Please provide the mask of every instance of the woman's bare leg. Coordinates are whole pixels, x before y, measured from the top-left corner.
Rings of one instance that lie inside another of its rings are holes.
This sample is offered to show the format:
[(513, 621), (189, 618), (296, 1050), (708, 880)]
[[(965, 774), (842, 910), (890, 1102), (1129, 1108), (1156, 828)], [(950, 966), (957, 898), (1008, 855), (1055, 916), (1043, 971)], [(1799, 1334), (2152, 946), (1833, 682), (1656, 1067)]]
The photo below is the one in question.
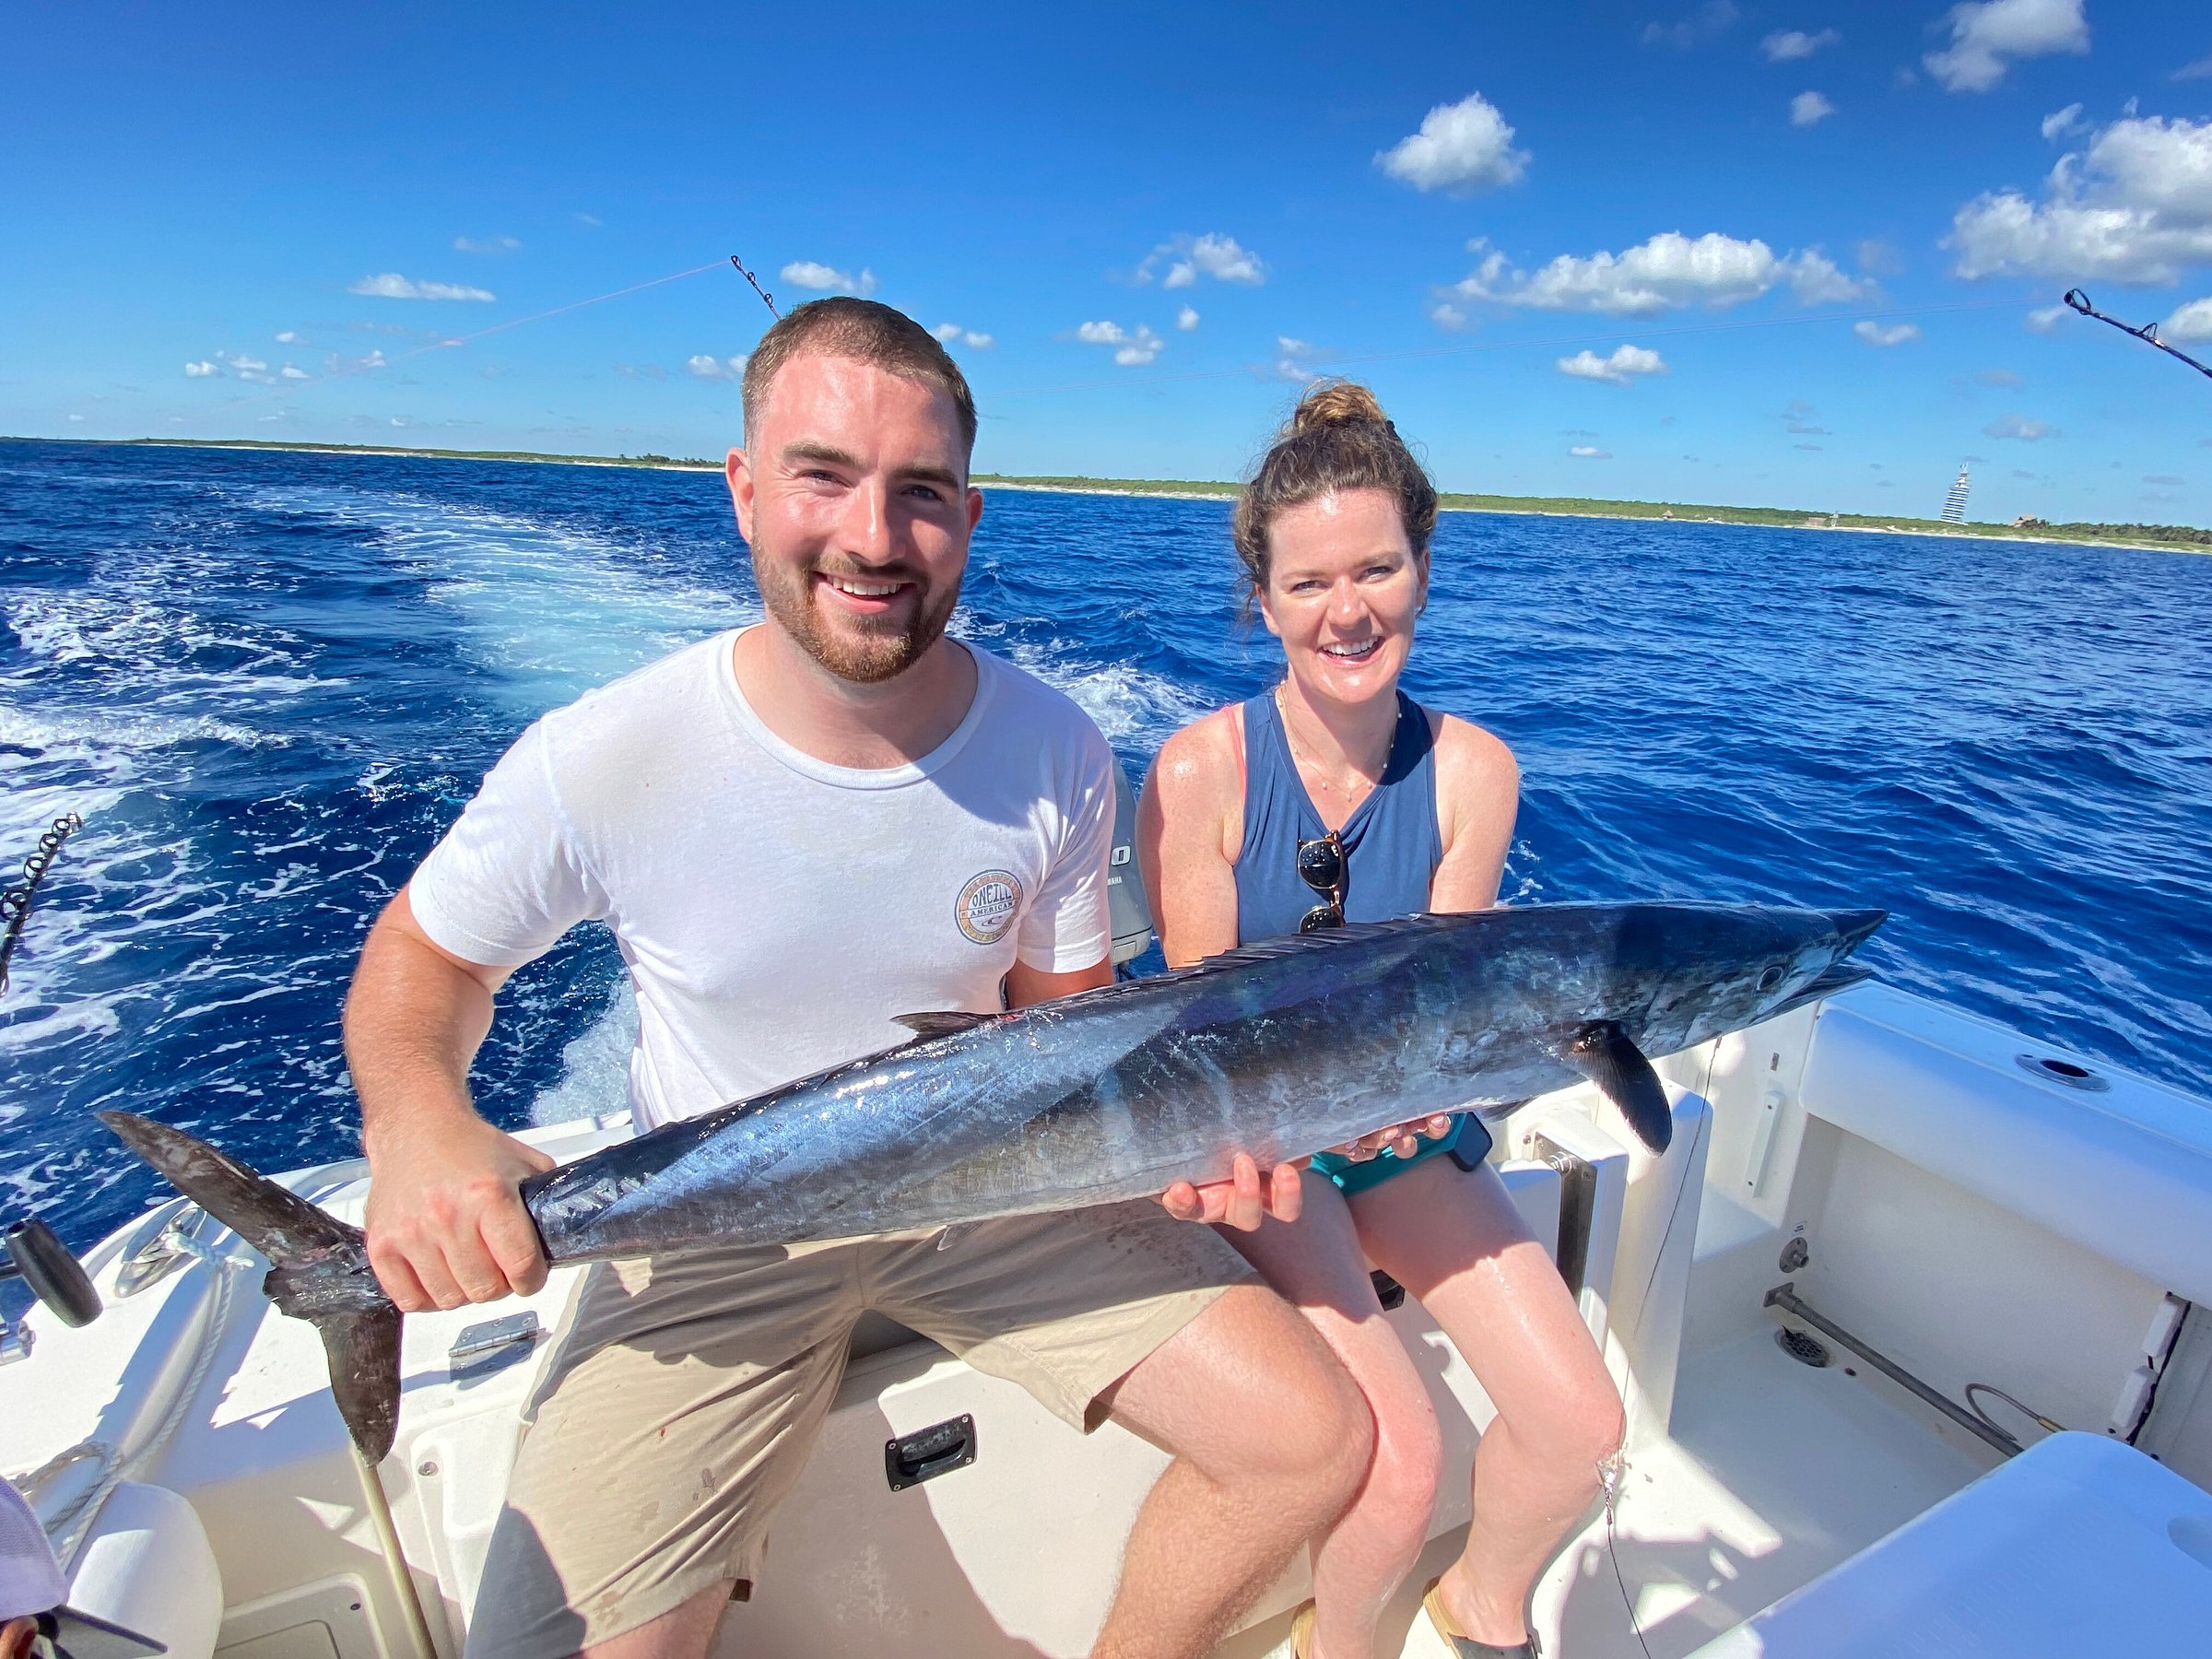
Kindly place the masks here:
[(1599, 1489), (1599, 1467), (1620, 1445), (1624, 1419), (1619, 1395), (1573, 1300), (1545, 1251), (1531, 1239), (1494, 1171), (1462, 1171), (1450, 1158), (1436, 1158), (1348, 1201), (1365, 1253), (1418, 1298), (1468, 1362), (1500, 1415), (1479, 1441), (1473, 1479), (1473, 1517), (1465, 1550), (1443, 1575), (1441, 1591), (1445, 1608), (1467, 1637), (1508, 1647), (1525, 1639), (1524, 1611), (1535, 1579)]
[(1423, 1547), (1432, 1507), (1441, 1453), (1433, 1409), (1418, 1371), (1378, 1304), (1343, 1195), (1325, 1178), (1308, 1171), (1301, 1218), (1288, 1225), (1268, 1219), (1255, 1233), (1222, 1229), (1222, 1236), (1246, 1255), (1277, 1291), (1303, 1313), (1350, 1373), (1368, 1403), (1375, 1422), (1375, 1448), (1358, 1495), (1335, 1522), (1315, 1537), (1312, 1547), (1315, 1622), (1310, 1659), (1373, 1659), (1376, 1622)]

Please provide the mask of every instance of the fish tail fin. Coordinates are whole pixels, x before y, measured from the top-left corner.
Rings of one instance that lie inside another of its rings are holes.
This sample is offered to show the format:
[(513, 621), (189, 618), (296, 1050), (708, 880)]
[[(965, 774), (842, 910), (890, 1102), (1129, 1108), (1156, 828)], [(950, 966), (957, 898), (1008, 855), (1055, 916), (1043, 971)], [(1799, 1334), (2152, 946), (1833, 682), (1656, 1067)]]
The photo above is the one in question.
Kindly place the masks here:
[(188, 1133), (129, 1112), (104, 1110), (95, 1115), (129, 1147), (186, 1196), (266, 1257), (272, 1265), (262, 1288), (282, 1312), (313, 1322), (324, 1341), (335, 1400), (355, 1442), (371, 1465), (381, 1461), (394, 1442), (400, 1390), (399, 1343), (403, 1315), (381, 1289), (370, 1267), (363, 1233)]
[(1671, 1144), (1674, 1112), (1653, 1066), (1618, 1022), (1599, 1019), (1575, 1029), (1559, 1046), (1560, 1060), (1597, 1087), (1620, 1112), (1641, 1141), (1654, 1154), (1663, 1154)]

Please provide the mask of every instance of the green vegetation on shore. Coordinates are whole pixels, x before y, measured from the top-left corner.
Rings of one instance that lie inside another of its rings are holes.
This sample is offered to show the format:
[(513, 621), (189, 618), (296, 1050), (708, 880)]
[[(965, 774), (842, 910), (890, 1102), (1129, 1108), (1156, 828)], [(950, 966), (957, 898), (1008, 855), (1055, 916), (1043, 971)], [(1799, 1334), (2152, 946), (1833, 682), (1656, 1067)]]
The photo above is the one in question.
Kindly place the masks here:
[(559, 464), (636, 467), (653, 469), (722, 470), (722, 464), (715, 460), (668, 456), (658, 454), (605, 456), (517, 451), (481, 451), (406, 446), (302, 441), (168, 438), (147, 438), (122, 440), (6, 440), (9, 441), (90, 441), (129, 446), (172, 447), (280, 451), (293, 453), (382, 455), (536, 464)]
[[(2146, 524), (2053, 524), (2035, 518), (2002, 524), (1972, 522), (1955, 524), (1924, 518), (1674, 502), (1651, 502), (1589, 498), (1520, 497), (1440, 491), (1440, 506), (1444, 510), (1547, 515), (1724, 523), (1776, 526), (1973, 535), (1991, 538), (2054, 540), (2109, 545), (2149, 545), (2212, 548), (2212, 531), (2183, 525)], [(1019, 477), (977, 474), (975, 482), (1032, 488), (1223, 499), (1232, 499), (1239, 486), (1218, 481), (1112, 479), (1083, 477)]]
[[(1565, 497), (1528, 497), (1440, 492), (1443, 510), (1564, 516), (1723, 523), (1788, 527), (1899, 532), (2212, 551), (2212, 530), (2172, 524), (2055, 523), (2027, 517), (2006, 524), (1975, 522), (1954, 524), (1925, 518), (1830, 512), (1803, 510)], [(315, 453), (407, 456), (461, 460), (721, 471), (719, 461), (655, 454), (605, 456), (512, 451), (476, 451), (383, 445), (167, 438), (123, 440), (0, 439), (4, 441), (109, 443), (117, 445), (281, 451)], [(1016, 476), (978, 473), (974, 482), (1029, 489), (1229, 500), (1240, 486), (1218, 480), (1101, 478), (1084, 476)]]

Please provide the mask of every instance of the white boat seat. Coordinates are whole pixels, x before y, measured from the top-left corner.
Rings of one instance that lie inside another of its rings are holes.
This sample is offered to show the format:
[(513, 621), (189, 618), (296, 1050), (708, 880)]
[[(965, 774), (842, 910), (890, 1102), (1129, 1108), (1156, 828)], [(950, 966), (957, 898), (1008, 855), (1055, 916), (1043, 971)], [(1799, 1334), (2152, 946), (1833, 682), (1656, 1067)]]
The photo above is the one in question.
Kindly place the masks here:
[(1822, 1010), (1800, 1089), (1806, 1112), (2131, 1270), (2166, 1290), (2200, 1303), (2212, 1303), (2212, 1115), (2193, 1097), (2100, 1063), (2058, 1059), (2089, 1074), (2093, 1088), (2070, 1087), (2054, 1075), (2036, 1076), (2019, 1063), (2023, 1040), (2005, 1029), (1875, 984), (1849, 990)]
[(2212, 1496), (2137, 1451), (2099, 1435), (2070, 1431), (2048, 1438), (1697, 1652), (1690, 1659), (2079, 1659), (2091, 1654), (2144, 1655), (2201, 1653), (2212, 1626)]
[(124, 1481), (102, 1502), (70, 1568), (69, 1606), (163, 1644), (169, 1659), (208, 1659), (214, 1651), (223, 1610), (223, 1588), (218, 1567), (197, 1513), (184, 1498), (164, 1488)]

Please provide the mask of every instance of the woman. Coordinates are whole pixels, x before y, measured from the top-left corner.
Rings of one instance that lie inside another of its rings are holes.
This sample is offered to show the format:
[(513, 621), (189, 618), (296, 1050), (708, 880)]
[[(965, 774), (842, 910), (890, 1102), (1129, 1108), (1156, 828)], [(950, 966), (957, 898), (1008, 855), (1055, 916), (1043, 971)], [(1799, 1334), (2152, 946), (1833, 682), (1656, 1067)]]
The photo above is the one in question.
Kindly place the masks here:
[[(1165, 745), (1143, 800), (1138, 843), (1165, 957), (1173, 967), (1263, 938), (1408, 913), (1477, 910), (1495, 903), (1517, 806), (1517, 766), (1504, 743), (1468, 722), (1422, 709), (1397, 689), (1427, 593), (1436, 490), (1368, 389), (1340, 382), (1312, 388), (1237, 504), (1233, 535), (1253, 602), (1284, 649), (1286, 675), (1272, 692), (1201, 718)], [(1229, 1239), (1317, 1326), (1367, 1395), (1377, 1427), (1372, 1465), (1353, 1506), (1313, 1544), (1314, 1600), (1293, 1625), (1299, 1659), (1371, 1659), (1379, 1615), (1422, 1547), (1441, 1457), (1438, 1430), (1421, 1377), (1382, 1315), (1368, 1273), (1371, 1261), (1416, 1295), (1465, 1357), (1500, 1413), (1477, 1451), (1467, 1547), (1424, 1597), (1425, 1613), (1461, 1659), (1535, 1654), (1524, 1611), (1536, 1574), (1593, 1498), (1623, 1431), (1620, 1401), (1571, 1294), (1486, 1163), (1489, 1135), (1471, 1113), (1389, 1130), (1263, 1182), (1247, 1159), (1233, 1181), (1200, 1193), (1181, 1182), (1165, 1201), (1184, 1218), (1230, 1222)]]

